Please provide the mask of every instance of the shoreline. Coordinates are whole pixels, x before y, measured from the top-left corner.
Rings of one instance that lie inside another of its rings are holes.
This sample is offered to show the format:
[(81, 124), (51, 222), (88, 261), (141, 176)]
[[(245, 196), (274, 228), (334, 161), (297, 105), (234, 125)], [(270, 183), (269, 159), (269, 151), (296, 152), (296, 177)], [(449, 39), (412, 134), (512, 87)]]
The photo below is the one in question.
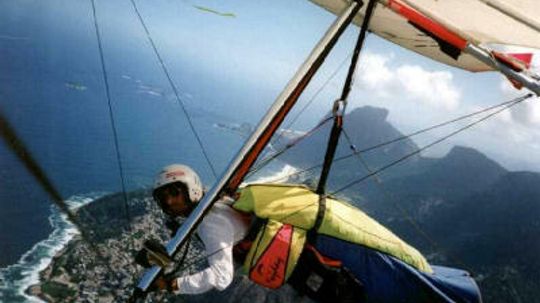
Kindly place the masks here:
[[(103, 215), (102, 219), (108, 222), (108, 224), (101, 224), (91, 227), (95, 233), (95, 247), (91, 249), (78, 233), (63, 243), (63, 247), (56, 251), (46, 266), (40, 268), (37, 279), (32, 281), (33, 283), (24, 285), (24, 296), (29, 299), (23, 300), (22, 298), (16, 302), (73, 302), (77, 301), (84, 302), (112, 302), (116, 298), (126, 297), (126, 288), (131, 282), (131, 277), (139, 273), (140, 269), (135, 266), (131, 257), (133, 252), (125, 247), (138, 247), (142, 245), (143, 235), (150, 230), (159, 231), (163, 225), (162, 221), (156, 217), (156, 212), (146, 210), (147, 200), (147, 192), (141, 192), (134, 200), (134, 209), (140, 208), (139, 213), (148, 213), (150, 216), (134, 216), (130, 230), (126, 229), (124, 218), (118, 214), (117, 210), (121, 209), (122, 203), (121, 195), (111, 195), (84, 206), (85, 211), (79, 213), (82, 217), (87, 216)], [(96, 258), (95, 254), (91, 252), (94, 248), (98, 249), (104, 259)], [(114, 279), (110, 275), (111, 271), (107, 264), (115, 268), (113, 272)], [(68, 224), (61, 227), (73, 227)], [(112, 214), (108, 218), (107, 214)]]
[[(54, 209), (50, 217), (51, 226), (55, 229), (46, 241), (40, 242), (42, 246), (46, 246), (48, 250), (35, 253), (32, 259), (40, 261), (42, 266), (27, 266), (29, 270), (33, 270), (32, 279), (27, 280), (27, 284), (20, 285), (19, 294), (13, 302), (57, 302), (62, 300), (69, 301), (82, 296), (89, 299), (94, 298), (101, 298), (117, 292), (113, 290), (119, 286), (108, 282), (104, 288), (97, 288), (97, 276), (85, 276), (91, 269), (102, 275), (106, 270), (96, 268), (102, 265), (95, 262), (86, 250), (79, 234), (68, 220)], [(105, 245), (114, 253), (115, 246), (121, 252), (129, 241), (139, 242), (143, 240), (141, 236), (155, 230), (154, 235), (163, 230), (159, 211), (145, 209), (145, 217), (135, 218), (132, 227), (136, 229), (129, 234), (124, 232), (115, 236), (106, 234), (110, 232), (107, 227), (99, 233), (103, 238), (100, 245)], [(73, 203), (72, 207), (76, 209), (84, 205), (88, 206), (95, 211), (109, 213), (111, 206), (115, 204), (111, 202), (114, 196), (108, 197), (106, 203), (89, 203), (101, 200), (94, 197)], [(125, 273), (130, 277), (137, 273), (140, 269), (133, 267), (131, 258), (120, 259), (116, 256), (110, 255), (111, 263), (116, 264), (124, 269)], [(295, 170), (291, 167), (286, 165), (270, 176), (275, 178)], [(147, 194), (140, 196), (141, 201), (147, 200)], [(111, 217), (112, 223), (119, 218)], [(130, 281), (123, 281), (122, 284), (129, 284)], [(44, 251), (48, 256), (43, 256)]]
[[(33, 302), (38, 303), (47, 302), (51, 302), (50, 298), (41, 295), (37, 288), (43, 283), (44, 275), (53, 268), (58, 258), (62, 256), (77, 237), (78, 232), (72, 224), (52, 205), (48, 219), (52, 230), (48, 237), (38, 242), (29, 250), (23, 254), (17, 262), (0, 270), (0, 276), (5, 282), (0, 289), (0, 301), (13, 302)], [(76, 195), (69, 198), (66, 201), (73, 210), (90, 203), (104, 194), (100, 193), (90, 193), (85, 195)]]
[(71, 243), (75, 241), (75, 238), (72, 238), (64, 247), (55, 254), (45, 269), (39, 271), (39, 279), (37, 283), (27, 286), (24, 292), (26, 295), (34, 297), (40, 299), (45, 302), (50, 303), (54, 302), (54, 299), (45, 294), (41, 288), (43, 284), (43, 281), (47, 280), (52, 272), (57, 260), (66, 252), (68, 247)]
[(70, 223), (53, 207), (51, 207), (51, 213), (49, 216), (49, 221), (53, 229), (47, 238), (36, 243), (32, 248), (22, 255), (20, 259), (14, 264), (2, 269), (1, 274), (6, 281), (1, 294), (4, 300), (16, 302), (43, 302), (42, 298), (33, 295), (27, 291), (32, 286), (41, 283), (41, 274), (50, 267), (56, 257), (61, 254), (78, 233)]

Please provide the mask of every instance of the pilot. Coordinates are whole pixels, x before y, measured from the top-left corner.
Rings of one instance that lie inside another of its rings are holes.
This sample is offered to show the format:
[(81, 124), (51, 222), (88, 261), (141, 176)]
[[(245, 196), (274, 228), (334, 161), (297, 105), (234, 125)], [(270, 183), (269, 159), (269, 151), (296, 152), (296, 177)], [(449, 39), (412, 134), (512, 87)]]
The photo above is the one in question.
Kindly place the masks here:
[[(196, 232), (204, 245), (208, 267), (201, 271), (196, 273), (171, 279), (159, 278), (156, 282), (156, 286), (161, 289), (166, 289), (178, 294), (198, 294), (206, 292), (212, 289), (223, 290), (229, 286), (233, 280), (234, 274), (233, 246), (247, 236), (251, 220), (251, 216), (242, 213), (233, 209), (230, 205), (234, 200), (228, 198), (224, 198), (215, 203), (199, 225)], [(205, 194), (199, 177), (195, 171), (186, 165), (173, 164), (163, 168), (156, 178), (153, 193), (153, 197), (163, 211), (172, 218), (187, 217)]]

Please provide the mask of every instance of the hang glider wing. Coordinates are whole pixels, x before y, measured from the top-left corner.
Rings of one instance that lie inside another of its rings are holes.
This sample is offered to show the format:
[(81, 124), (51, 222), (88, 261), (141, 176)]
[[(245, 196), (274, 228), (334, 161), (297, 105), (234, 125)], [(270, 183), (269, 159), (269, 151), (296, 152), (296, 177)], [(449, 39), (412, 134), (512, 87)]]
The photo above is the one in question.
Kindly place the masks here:
[[(517, 57), (517, 64), (528, 64), (520, 61), (526, 59), (531, 60), (535, 52), (540, 56), (540, 19), (534, 15), (540, 12), (540, 1), (536, 0), (416, 0), (378, 0), (383, 5), (378, 5), (369, 29), (378, 36), (437, 61), (473, 72), (494, 70), (493, 68), (463, 51), (468, 43), (480, 46), (489, 47), (495, 45), (507, 45), (527, 47), (527, 52), (516, 54), (504, 54), (507, 60), (513, 61)], [(338, 14), (349, 2), (342, 0), (310, 0), (334, 14)], [(355, 24), (360, 25), (365, 13), (365, 5), (354, 20)]]

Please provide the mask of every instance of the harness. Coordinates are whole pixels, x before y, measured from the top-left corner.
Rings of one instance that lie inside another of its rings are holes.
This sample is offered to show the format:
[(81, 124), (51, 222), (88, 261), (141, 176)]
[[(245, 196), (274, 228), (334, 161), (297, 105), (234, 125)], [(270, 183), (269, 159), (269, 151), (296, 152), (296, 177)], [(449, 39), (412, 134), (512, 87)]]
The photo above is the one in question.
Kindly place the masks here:
[(233, 254), (236, 261), (244, 263), (244, 271), (252, 281), (267, 288), (276, 289), (288, 283), (300, 293), (320, 302), (359, 302), (364, 294), (362, 284), (343, 266), (341, 261), (329, 258), (318, 252), (314, 245), (326, 211), (326, 196), (319, 196), (318, 207), (313, 225), (310, 229), (306, 229), (272, 219), (254, 216), (247, 236), (233, 248)]

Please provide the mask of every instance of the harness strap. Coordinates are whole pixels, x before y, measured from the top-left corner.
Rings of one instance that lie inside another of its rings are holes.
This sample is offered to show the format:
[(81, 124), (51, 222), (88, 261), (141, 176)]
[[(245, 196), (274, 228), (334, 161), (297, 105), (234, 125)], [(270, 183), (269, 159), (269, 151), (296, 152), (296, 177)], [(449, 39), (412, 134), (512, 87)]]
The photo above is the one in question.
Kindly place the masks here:
[(319, 195), (318, 208), (316, 217), (315, 222), (313, 226), (308, 232), (307, 237), (308, 243), (315, 243), (316, 238), (318, 234), (318, 231), (323, 221), (326, 210), (326, 196), (324, 195)]
[(324, 162), (316, 192), (317, 194), (321, 195), (325, 193), (325, 189), (326, 183), (337, 147), (342, 129), (343, 121), (343, 116), (347, 102), (348, 97), (353, 85), (353, 79), (358, 63), (359, 57), (369, 26), (369, 22), (373, 14), (377, 1), (375, 0), (370, 0), (367, 7), (366, 12), (358, 38), (355, 47), (345, 82), (342, 91), (341, 97), (334, 104), (333, 112), (334, 116), (334, 121), (328, 142)]

